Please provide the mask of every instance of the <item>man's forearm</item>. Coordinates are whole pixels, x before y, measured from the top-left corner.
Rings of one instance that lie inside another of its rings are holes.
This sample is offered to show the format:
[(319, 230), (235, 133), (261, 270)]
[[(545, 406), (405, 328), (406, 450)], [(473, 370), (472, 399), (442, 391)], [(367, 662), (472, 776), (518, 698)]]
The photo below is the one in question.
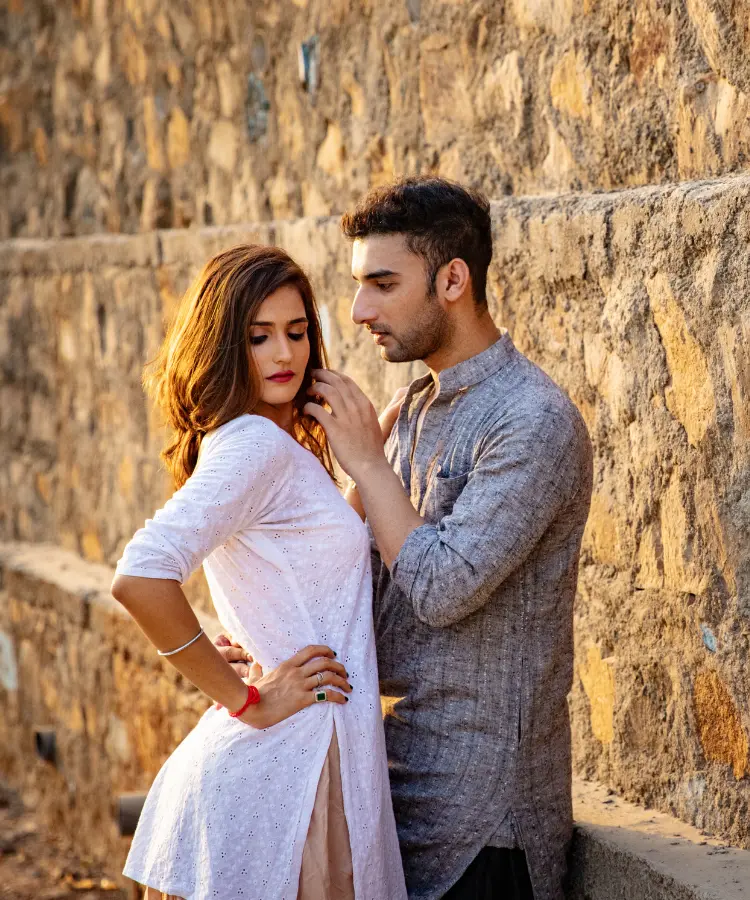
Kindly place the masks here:
[(424, 519), (415, 511), (397, 475), (383, 456), (383, 461), (372, 465), (358, 475), (356, 487), (361, 503), (372, 531), (383, 563), (390, 569), (410, 533), (425, 523)]

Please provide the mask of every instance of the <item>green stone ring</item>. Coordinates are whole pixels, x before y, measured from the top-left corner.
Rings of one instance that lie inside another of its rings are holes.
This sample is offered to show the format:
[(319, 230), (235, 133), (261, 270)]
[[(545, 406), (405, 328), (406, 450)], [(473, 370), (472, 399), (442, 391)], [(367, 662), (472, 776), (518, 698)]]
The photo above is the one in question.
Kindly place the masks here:
[(327, 702), (327, 695), (325, 690), (316, 690), (312, 693), (314, 693), (314, 698), (315, 702)]

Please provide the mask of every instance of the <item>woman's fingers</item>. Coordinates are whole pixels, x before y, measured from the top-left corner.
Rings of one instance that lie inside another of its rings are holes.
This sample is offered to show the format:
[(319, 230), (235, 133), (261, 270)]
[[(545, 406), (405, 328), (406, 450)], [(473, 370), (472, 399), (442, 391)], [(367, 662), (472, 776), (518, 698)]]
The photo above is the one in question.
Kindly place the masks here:
[(405, 398), (407, 392), (407, 388), (400, 388), (394, 395), (387, 405), (386, 409), (400, 408)]
[(317, 658), (307, 663), (301, 667), (301, 671), (304, 677), (308, 677), (313, 676), (317, 673), (327, 670), (334, 672), (345, 678), (348, 674), (343, 664), (337, 661), (325, 658)]
[(303, 666), (311, 660), (317, 657), (335, 658), (336, 654), (331, 648), (325, 645), (309, 645), (288, 659), (289, 663), (296, 666)]
[(318, 687), (328, 685), (339, 688), (347, 693), (351, 693), (352, 687), (346, 679), (332, 672), (323, 672), (320, 679), (316, 676), (308, 677), (304, 683), (306, 689), (310, 690), (314, 690)]
[[(338, 691), (328, 689), (330, 690), (325, 690), (326, 698), (326, 702), (344, 704), (348, 702), (348, 698), (342, 693)], [(315, 698), (317, 691), (311, 690), (309, 693), (309, 705), (318, 702)]]

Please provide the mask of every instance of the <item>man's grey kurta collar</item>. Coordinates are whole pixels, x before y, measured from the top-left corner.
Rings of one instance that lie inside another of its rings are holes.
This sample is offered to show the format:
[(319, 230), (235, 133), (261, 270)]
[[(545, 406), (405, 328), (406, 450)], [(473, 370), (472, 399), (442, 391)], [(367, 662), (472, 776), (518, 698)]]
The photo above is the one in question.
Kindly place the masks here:
[(439, 393), (442, 398), (453, 395), (482, 381), (510, 363), (513, 357), (514, 347), (512, 340), (508, 332), (503, 330), (498, 340), (484, 351), (440, 373), (436, 381), (439, 388)]

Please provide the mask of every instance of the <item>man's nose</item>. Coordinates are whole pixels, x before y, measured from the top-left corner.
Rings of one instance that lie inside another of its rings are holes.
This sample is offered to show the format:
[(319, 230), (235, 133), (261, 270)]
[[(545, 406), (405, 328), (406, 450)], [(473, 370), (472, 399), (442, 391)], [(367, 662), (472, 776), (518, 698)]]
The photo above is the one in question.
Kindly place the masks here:
[(377, 318), (378, 313), (374, 305), (368, 299), (368, 293), (361, 288), (355, 294), (351, 312), (351, 317), (353, 322), (358, 325), (374, 322)]

